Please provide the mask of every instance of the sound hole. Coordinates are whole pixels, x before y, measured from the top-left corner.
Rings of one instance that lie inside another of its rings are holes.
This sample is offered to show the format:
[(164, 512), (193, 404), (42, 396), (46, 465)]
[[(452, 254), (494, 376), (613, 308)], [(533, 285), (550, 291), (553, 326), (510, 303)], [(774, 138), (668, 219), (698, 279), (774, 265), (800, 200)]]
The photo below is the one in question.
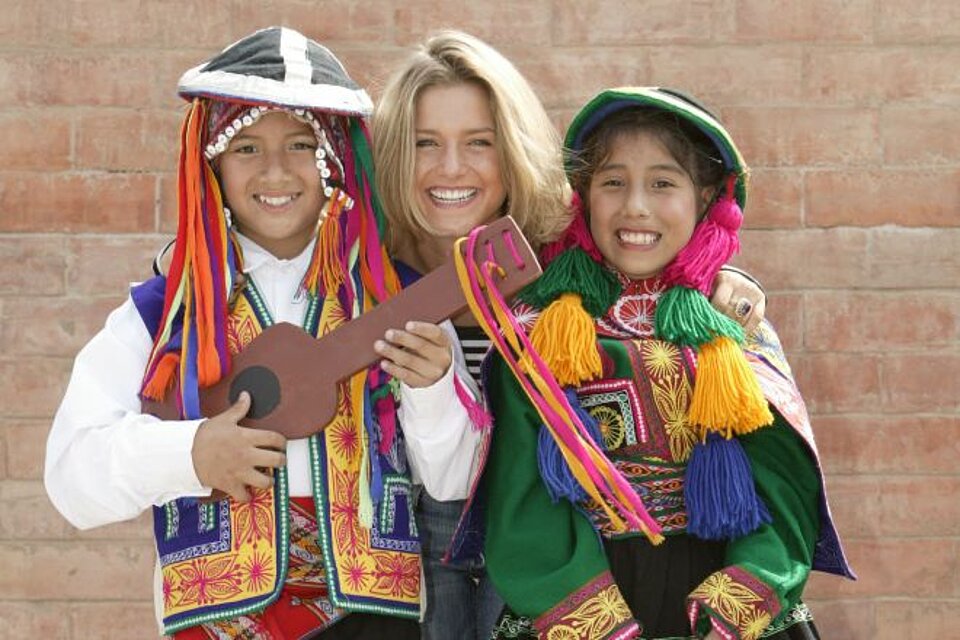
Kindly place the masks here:
[(247, 391), (251, 397), (251, 407), (247, 417), (257, 419), (267, 416), (276, 408), (280, 401), (281, 396), (280, 385), (277, 377), (271, 370), (263, 366), (251, 366), (238, 374), (232, 382), (229, 393), (229, 399), (231, 404), (235, 403), (242, 391)]

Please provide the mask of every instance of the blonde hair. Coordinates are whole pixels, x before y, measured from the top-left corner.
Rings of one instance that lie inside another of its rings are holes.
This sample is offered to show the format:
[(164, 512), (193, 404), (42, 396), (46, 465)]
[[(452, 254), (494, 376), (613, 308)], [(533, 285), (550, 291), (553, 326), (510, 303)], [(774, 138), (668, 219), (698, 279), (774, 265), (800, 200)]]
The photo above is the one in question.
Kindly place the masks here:
[(530, 85), (508, 59), (481, 40), (459, 31), (442, 31), (430, 37), (387, 82), (373, 117), (374, 162), (377, 173), (377, 181), (389, 226), (387, 237), (388, 248), (395, 253), (400, 238), (423, 231), (434, 234), (415, 198), (415, 126), (417, 98), (424, 89), (434, 86), (446, 86), (473, 82), (484, 88), (488, 94), (495, 125), (500, 169), (507, 197), (504, 213), (512, 216), (535, 248), (559, 235), (569, 222), (567, 206), (568, 189), (563, 171), (560, 137)]

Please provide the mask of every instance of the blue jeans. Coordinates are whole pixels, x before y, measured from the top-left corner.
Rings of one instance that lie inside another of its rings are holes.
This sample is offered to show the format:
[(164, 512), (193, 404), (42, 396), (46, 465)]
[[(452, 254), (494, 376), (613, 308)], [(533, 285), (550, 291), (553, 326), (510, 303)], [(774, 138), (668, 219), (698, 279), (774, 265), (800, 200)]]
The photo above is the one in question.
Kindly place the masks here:
[(416, 517), (421, 539), (427, 606), (421, 629), (421, 640), (488, 640), (504, 606), (487, 575), (482, 557), (460, 564), (442, 564), (442, 559), (450, 542), (464, 505), (463, 501), (436, 501), (422, 490), (418, 503)]

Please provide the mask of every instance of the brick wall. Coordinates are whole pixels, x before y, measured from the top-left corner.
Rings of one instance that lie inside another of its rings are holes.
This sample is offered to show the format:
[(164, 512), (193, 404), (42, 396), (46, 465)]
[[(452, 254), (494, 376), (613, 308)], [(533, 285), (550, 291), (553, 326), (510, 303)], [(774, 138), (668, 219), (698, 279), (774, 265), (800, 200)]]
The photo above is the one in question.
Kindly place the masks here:
[(148, 518), (84, 533), (72, 530), (48, 504), (41, 482), (45, 437), (75, 354), (124, 294), (126, 282), (147, 277), (151, 257), (174, 228), (173, 198), (178, 102), (173, 91), (180, 72), (242, 35), (267, 24), (287, 23), (330, 45), (373, 94), (406, 48), (434, 27), (454, 26), (473, 32), (500, 47), (531, 79), (560, 127), (598, 88), (624, 84), (660, 84), (688, 89), (721, 112), (755, 171), (742, 264), (762, 279), (771, 294), (769, 314), (778, 325), (814, 418), (838, 522), (861, 581), (814, 576), (807, 593), (826, 640), (953, 637), (960, 622), (960, 418), (960, 19), (960, 4), (949, 0), (714, 0), (498, 0), (462, 7), (436, 0), (223, 1), (187, 0), (148, 2), (0, 0), (0, 557), (0, 624), (4, 637), (84, 638), (155, 638), (149, 601), (152, 557)]

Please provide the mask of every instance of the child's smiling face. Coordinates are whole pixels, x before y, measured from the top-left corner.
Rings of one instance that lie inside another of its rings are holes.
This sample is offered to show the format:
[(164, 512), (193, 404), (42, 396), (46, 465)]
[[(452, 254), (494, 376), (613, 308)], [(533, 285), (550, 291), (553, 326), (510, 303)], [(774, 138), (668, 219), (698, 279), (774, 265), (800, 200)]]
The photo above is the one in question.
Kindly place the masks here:
[(656, 137), (648, 132), (623, 133), (612, 141), (609, 154), (593, 172), (589, 186), (589, 216), (590, 230), (596, 244), (606, 261), (630, 278), (637, 279), (657, 276), (690, 240), (700, 212), (705, 205), (705, 195), (699, 194), (690, 176)]
[(273, 112), (264, 115), (255, 123), (239, 132), (219, 159), (219, 172), (225, 203), (231, 210), (235, 224), (242, 233), (277, 257), (288, 259), (300, 254), (314, 235), (323, 203), (320, 175), (316, 165), (317, 139), (311, 127), (285, 113)]

